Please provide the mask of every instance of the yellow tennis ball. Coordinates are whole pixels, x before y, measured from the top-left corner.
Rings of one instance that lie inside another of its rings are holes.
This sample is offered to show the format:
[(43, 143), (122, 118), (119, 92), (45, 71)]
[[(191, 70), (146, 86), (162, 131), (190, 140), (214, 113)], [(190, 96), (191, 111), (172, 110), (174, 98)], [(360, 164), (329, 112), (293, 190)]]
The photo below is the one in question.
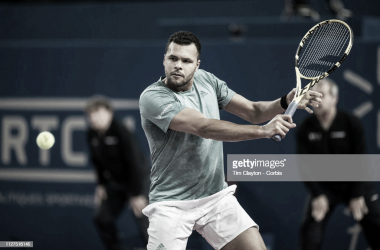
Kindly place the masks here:
[(44, 131), (45, 132), (41, 132), (37, 137), (36, 141), (38, 146), (42, 149), (49, 149), (53, 146), (55, 142), (55, 138), (54, 137), (50, 132)]

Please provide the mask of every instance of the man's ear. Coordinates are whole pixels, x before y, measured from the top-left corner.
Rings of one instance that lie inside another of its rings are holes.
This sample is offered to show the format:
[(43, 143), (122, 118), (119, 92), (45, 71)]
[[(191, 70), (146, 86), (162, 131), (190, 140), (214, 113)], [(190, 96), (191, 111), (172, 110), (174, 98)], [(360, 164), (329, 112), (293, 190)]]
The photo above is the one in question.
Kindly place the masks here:
[(339, 100), (339, 97), (337, 95), (335, 98), (334, 105), (336, 106)]
[(199, 59), (197, 62), (197, 66), (196, 70), (198, 70), (201, 62)]
[(164, 53), (163, 63), (164, 65), (165, 59), (166, 53), (165, 55)]

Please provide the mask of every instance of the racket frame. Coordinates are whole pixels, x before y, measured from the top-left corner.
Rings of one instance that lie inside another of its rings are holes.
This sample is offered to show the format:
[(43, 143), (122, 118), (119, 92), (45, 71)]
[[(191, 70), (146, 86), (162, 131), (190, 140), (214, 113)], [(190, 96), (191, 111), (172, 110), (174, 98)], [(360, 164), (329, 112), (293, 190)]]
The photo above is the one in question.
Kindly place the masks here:
[[(349, 25), (344, 22), (340, 20), (334, 19), (330, 19), (319, 23), (311, 28), (305, 35), (301, 40), (296, 52), (295, 59), (295, 68), (297, 81), (296, 88), (296, 93), (293, 100), (295, 102), (298, 104), (305, 94), (317, 83), (328, 76), (338, 68), (339, 68), (344, 60), (345, 60), (351, 49), (353, 44), (353, 32)], [(350, 40), (348, 45), (341, 59), (328, 71), (316, 77), (312, 78), (304, 76), (300, 73), (298, 65), (299, 56), (300, 52), (304, 45), (306, 41), (313, 33), (324, 25), (331, 23), (332, 22), (337, 22), (342, 24), (346, 26), (350, 33)], [(311, 80), (311, 82), (301, 89), (301, 78), (308, 80)]]
[[(297, 83), (296, 84), (296, 92), (294, 97), (292, 101), (287, 109), (284, 114), (288, 114), (292, 116), (295, 112), (299, 103), (306, 93), (320, 81), (328, 76), (338, 68), (339, 68), (349, 53), (353, 45), (353, 32), (349, 25), (344, 22), (340, 20), (334, 19), (329, 19), (331, 20), (326, 20), (317, 24), (310, 29), (304, 36), (301, 40), (296, 52), (295, 59), (295, 67)], [(313, 33), (324, 25), (331, 23), (332, 22), (337, 22), (342, 24), (346, 26), (350, 33), (350, 40), (348, 45), (341, 59), (330, 69), (326, 72), (316, 77), (311, 78), (309, 77), (303, 76), (300, 72), (298, 65), (299, 56), (300, 52), (304, 45), (306, 41)], [(308, 80), (312, 80), (303, 88), (301, 88), (301, 78)], [(271, 138), (276, 141), (281, 141), (281, 135), (275, 135)]]

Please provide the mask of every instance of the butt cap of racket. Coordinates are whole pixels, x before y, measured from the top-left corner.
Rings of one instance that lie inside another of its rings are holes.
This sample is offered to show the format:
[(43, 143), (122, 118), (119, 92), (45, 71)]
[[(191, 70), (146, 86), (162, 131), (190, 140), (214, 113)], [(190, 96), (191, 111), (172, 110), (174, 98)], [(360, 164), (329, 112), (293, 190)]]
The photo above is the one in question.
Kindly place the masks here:
[(272, 139), (275, 141), (280, 142), (281, 140), (281, 136), (277, 134), (273, 136), (272, 135)]

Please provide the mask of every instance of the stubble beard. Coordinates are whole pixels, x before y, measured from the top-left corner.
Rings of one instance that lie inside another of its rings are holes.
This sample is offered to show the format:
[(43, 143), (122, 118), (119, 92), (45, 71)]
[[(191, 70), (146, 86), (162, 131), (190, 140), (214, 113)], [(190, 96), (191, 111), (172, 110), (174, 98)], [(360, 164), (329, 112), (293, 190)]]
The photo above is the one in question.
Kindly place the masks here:
[(192, 76), (188, 79), (183, 78), (183, 80), (178, 82), (176, 82), (172, 81), (170, 73), (166, 73), (166, 82), (165, 82), (168, 87), (174, 91), (179, 91), (183, 88), (189, 84), (192, 79)]

